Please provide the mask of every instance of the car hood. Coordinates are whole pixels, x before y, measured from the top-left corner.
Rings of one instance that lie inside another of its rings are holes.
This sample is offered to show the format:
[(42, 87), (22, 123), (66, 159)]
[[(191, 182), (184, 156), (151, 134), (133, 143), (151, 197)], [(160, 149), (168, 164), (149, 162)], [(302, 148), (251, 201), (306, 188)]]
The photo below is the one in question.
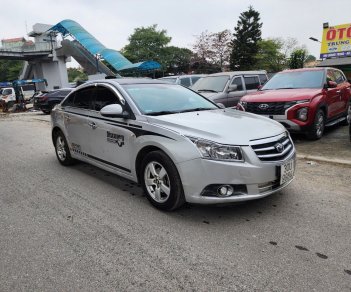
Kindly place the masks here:
[(286, 89), (268, 90), (264, 90), (255, 92), (244, 96), (240, 101), (253, 102), (266, 102), (289, 101), (296, 101), (301, 100), (310, 99), (321, 93), (322, 89), (307, 89)]
[(267, 118), (257, 115), (230, 109), (213, 110), (174, 114), (151, 117), (147, 117), (149, 122), (176, 132), (183, 135), (205, 139), (224, 144), (239, 145), (249, 145), (250, 140), (265, 138), (281, 134), (287, 130), (280, 124)]

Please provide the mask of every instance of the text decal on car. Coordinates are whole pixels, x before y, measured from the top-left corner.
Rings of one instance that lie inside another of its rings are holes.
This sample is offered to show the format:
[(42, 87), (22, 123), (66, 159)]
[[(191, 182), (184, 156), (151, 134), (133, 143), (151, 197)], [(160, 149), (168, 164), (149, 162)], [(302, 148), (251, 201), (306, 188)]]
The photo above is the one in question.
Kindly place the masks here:
[(118, 135), (118, 134), (107, 131), (107, 141), (112, 143), (116, 143), (119, 147), (122, 147), (124, 144), (124, 136), (122, 135)]

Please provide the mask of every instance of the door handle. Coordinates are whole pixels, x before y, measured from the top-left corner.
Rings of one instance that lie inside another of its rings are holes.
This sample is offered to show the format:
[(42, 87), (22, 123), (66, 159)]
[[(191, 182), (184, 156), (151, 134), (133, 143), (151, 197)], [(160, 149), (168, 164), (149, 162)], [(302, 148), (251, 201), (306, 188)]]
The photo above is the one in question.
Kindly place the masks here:
[(340, 94), (341, 90), (337, 90), (336, 93)]
[(88, 124), (92, 129), (96, 129), (97, 127), (96, 123), (92, 122), (88, 123)]

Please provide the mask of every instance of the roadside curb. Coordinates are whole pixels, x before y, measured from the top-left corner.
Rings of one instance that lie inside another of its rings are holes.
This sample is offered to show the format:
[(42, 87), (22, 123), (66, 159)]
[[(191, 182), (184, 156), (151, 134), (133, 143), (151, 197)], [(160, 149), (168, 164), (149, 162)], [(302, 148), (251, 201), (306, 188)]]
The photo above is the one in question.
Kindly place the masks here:
[(331, 158), (325, 157), (317, 156), (302, 154), (297, 154), (297, 158), (306, 160), (310, 160), (320, 162), (330, 163), (335, 164), (339, 164), (349, 166), (351, 167), (351, 161), (349, 160), (344, 160)]

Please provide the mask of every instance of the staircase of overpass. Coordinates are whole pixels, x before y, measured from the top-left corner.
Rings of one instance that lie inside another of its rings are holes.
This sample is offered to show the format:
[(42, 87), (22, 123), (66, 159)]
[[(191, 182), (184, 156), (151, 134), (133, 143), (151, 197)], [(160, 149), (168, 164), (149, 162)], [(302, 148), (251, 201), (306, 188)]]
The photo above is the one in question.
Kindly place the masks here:
[[(137, 63), (132, 63), (119, 52), (115, 50), (107, 48), (75, 21), (71, 20), (64, 20), (53, 26), (51, 25), (37, 23), (33, 27), (33, 31), (28, 34), (30, 37), (34, 37), (35, 42), (29, 45), (23, 45), (19, 47), (4, 48), (0, 48), (0, 59), (19, 60), (25, 61), (24, 66), (19, 79), (44, 78), (48, 81), (48, 87), (38, 89), (52, 89), (65, 87), (69, 86), (66, 65), (67, 60), (72, 57), (79, 63), (88, 75), (103, 73), (107, 75), (115, 75), (127, 71), (142, 72), (155, 70), (160, 68), (160, 64), (154, 61), (145, 61)], [(63, 39), (59, 42), (57, 38), (60, 33)], [(106, 67), (105, 63), (109, 64)]]

